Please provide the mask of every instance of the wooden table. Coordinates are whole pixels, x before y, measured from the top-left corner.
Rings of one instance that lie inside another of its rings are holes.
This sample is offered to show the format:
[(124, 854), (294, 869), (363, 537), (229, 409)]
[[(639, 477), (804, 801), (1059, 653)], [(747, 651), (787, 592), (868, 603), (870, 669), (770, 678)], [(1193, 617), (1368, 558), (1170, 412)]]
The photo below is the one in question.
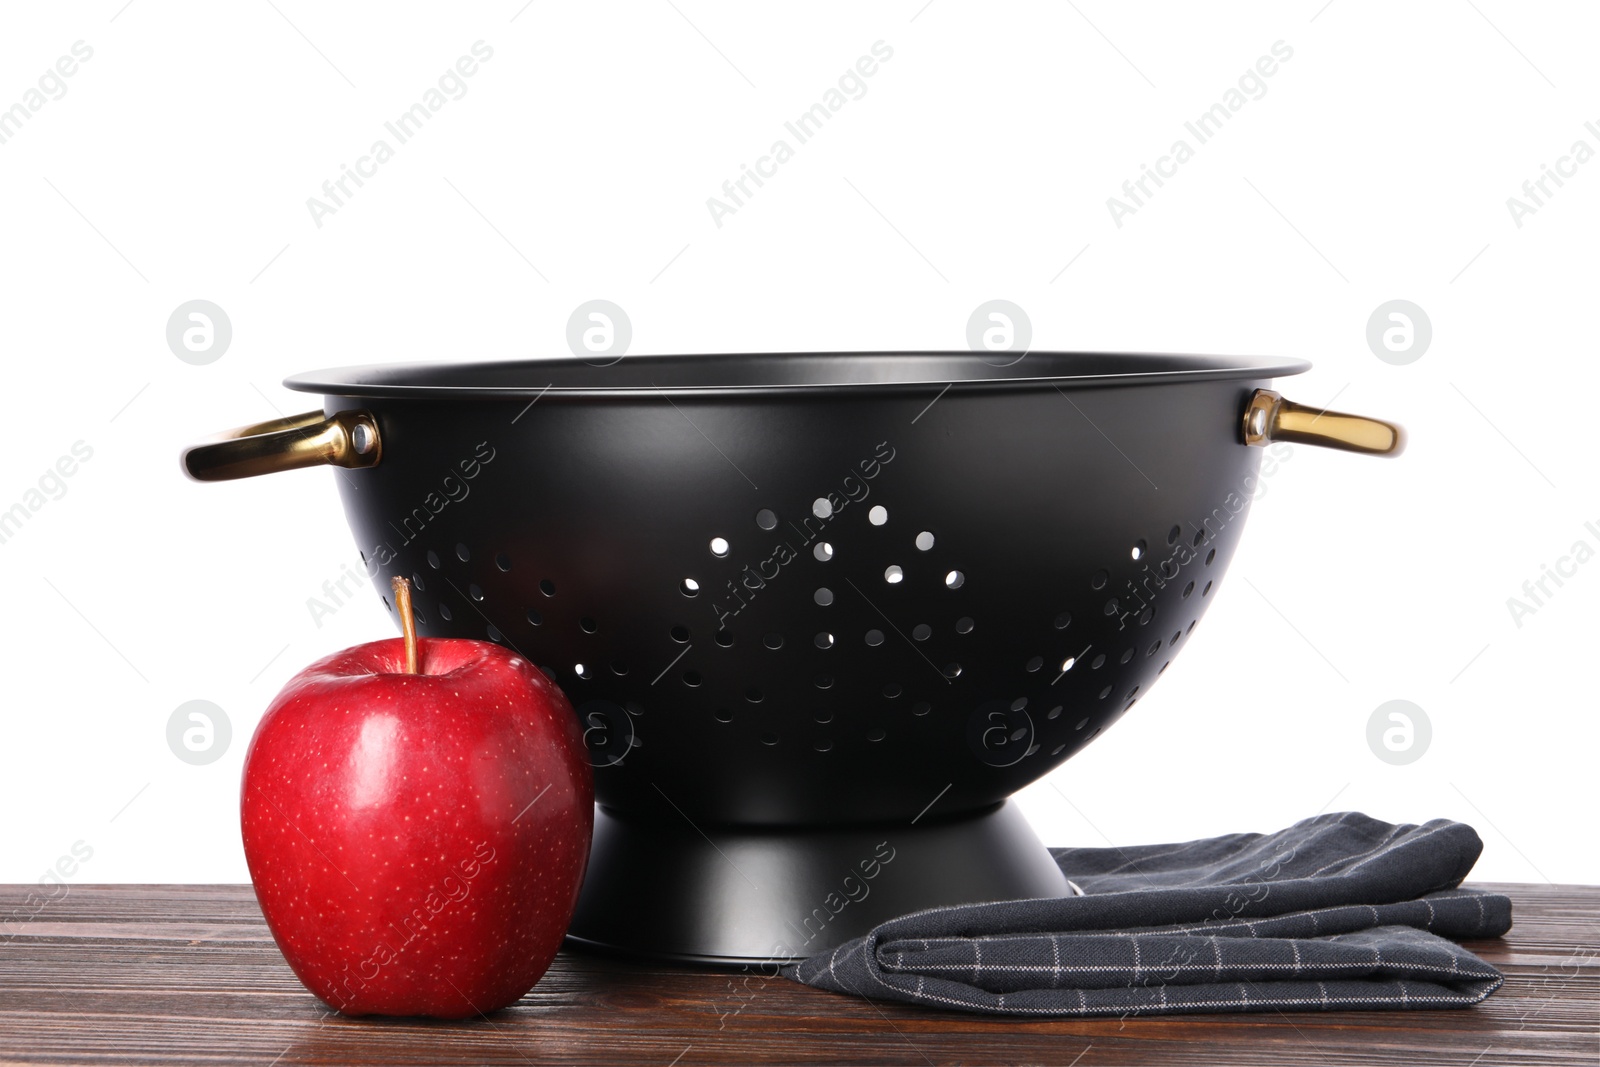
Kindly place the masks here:
[(0, 1063), (296, 1064), (301, 1063), (643, 1064), (862, 1063), (885, 1064), (1360, 1064), (1600, 1064), (1600, 887), (1500, 885), (1515, 901), (1516, 926), (1506, 939), (1469, 946), (1508, 975), (1502, 990), (1474, 1009), (1455, 1011), (1187, 1016), (1167, 1019), (1014, 1021), (928, 1011), (821, 992), (785, 981), (563, 953), (538, 987), (515, 1008), (474, 1021), (350, 1020), (330, 1013), (295, 980), (274, 947), (248, 886), (75, 886), (44, 908), (17, 913), (32, 886), (0, 886)]

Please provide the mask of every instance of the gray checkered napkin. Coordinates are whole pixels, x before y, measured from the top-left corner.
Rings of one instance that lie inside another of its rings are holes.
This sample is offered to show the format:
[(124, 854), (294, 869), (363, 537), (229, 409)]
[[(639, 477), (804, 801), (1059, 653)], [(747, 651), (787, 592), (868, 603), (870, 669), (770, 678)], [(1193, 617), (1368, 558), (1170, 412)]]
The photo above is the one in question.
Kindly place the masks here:
[(1111, 1016), (1242, 1011), (1436, 1008), (1475, 1005), (1501, 986), (1502, 975), (1454, 941), (1502, 936), (1511, 926), (1511, 904), (1505, 895), (1458, 888), (1481, 852), (1482, 842), (1471, 826), (1447, 820), (1393, 826), (1358, 813), (1320, 815), (1273, 834), (1235, 834), (1180, 844), (1051, 850), (1060, 867), (1085, 895), (936, 908), (881, 924), (864, 937), (785, 969), (789, 977), (820, 988), (941, 1008), (1014, 1016)]

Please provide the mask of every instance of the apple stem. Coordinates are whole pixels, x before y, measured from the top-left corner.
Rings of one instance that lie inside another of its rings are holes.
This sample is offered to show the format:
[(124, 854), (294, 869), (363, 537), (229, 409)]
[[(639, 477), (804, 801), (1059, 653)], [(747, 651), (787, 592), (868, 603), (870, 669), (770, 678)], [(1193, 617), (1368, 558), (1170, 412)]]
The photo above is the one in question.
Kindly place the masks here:
[(391, 583), (395, 598), (396, 609), (399, 614), (405, 643), (405, 673), (418, 674), (418, 644), (412, 607), (410, 580), (401, 576), (393, 576)]

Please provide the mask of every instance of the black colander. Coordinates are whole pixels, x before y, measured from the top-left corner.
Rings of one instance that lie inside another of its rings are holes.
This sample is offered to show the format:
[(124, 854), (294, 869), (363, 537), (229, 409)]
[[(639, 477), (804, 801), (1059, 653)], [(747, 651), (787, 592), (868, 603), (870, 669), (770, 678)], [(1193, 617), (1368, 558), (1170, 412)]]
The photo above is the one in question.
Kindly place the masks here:
[(893, 914), (936, 904), (1064, 891), (1058, 871), (1003, 800), (1088, 745), (1138, 702), (1186, 645), (1232, 559), (1254, 490), (1261, 444), (1283, 439), (1388, 455), (1401, 450), (1401, 431), (1386, 423), (1291, 405), (1267, 389), (1272, 377), (1305, 371), (1305, 362), (1207, 357), (1033, 353), (1002, 368), (973, 353), (633, 357), (603, 368), (575, 360), (354, 368), (297, 376), (287, 386), (324, 395), (324, 411), (245, 429), (186, 453), (187, 470), (206, 480), (333, 462), (348, 518), (379, 593), (394, 574), (413, 578), (420, 634), (493, 640), (519, 649), (562, 685), (582, 719), (596, 771), (597, 845), (573, 936), (593, 943), (681, 958), (747, 960), (828, 947)]

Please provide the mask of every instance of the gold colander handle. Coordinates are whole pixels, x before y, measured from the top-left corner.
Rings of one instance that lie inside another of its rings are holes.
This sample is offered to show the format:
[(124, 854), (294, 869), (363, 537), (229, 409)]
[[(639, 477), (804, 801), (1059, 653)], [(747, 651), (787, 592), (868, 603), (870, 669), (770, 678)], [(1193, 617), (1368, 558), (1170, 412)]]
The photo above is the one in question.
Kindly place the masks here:
[(1392, 458), (1401, 454), (1406, 444), (1405, 430), (1397, 424), (1381, 420), (1306, 406), (1289, 401), (1273, 390), (1259, 389), (1252, 394), (1243, 414), (1242, 425), (1244, 441), (1247, 445), (1262, 446), (1274, 441), (1286, 441)]

